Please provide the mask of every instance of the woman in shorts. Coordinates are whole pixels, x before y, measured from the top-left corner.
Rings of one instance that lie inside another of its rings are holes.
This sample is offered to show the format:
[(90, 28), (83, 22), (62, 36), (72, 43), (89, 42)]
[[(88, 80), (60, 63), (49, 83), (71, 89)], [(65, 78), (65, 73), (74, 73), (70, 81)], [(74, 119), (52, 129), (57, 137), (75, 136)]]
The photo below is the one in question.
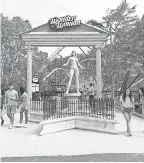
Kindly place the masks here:
[(124, 95), (121, 95), (120, 99), (120, 103), (121, 109), (127, 124), (127, 134), (128, 136), (132, 136), (131, 133), (130, 126), (131, 118), (134, 106), (134, 96), (133, 98), (131, 90), (127, 89), (123, 94)]

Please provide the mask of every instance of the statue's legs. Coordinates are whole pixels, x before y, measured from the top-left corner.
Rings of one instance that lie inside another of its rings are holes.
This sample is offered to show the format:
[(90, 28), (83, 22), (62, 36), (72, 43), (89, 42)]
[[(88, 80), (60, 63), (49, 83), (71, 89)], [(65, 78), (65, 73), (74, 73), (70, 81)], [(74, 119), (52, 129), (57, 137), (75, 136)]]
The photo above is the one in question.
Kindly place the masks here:
[(77, 93), (81, 93), (79, 91), (79, 69), (77, 69), (79, 68), (75, 69), (76, 81)]
[(71, 85), (73, 74), (74, 74), (74, 70), (72, 68), (70, 71), (70, 78), (69, 79), (67, 88), (66, 93), (68, 93)]

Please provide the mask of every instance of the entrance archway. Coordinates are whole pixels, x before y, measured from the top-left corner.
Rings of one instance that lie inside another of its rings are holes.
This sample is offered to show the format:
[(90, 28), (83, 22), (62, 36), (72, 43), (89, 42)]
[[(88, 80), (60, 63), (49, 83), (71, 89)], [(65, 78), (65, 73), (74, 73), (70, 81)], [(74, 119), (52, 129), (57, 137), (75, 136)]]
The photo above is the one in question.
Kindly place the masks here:
[(97, 83), (96, 87), (97, 91), (97, 97), (100, 98), (102, 97), (102, 92), (101, 71), (101, 49), (103, 45), (107, 40), (107, 37), (108, 33), (102, 29), (98, 28), (94, 28), (88, 25), (84, 24), (80, 22), (68, 24), (69, 26), (61, 28), (53, 28), (52, 24), (49, 22), (38, 27), (32, 29), (28, 31), (21, 34), (26, 46), (28, 47), (27, 52), (27, 90), (30, 98), (32, 98), (32, 52), (33, 46), (42, 47), (40, 46), (47, 47), (94, 47), (96, 51), (96, 77)]

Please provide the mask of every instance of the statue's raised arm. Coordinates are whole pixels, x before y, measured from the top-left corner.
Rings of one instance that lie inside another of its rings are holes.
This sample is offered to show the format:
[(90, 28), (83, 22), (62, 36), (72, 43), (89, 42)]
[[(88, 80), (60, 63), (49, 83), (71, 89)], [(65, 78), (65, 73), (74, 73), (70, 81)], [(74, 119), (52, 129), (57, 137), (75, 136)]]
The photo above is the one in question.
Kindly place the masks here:
[(70, 57), (67, 62), (64, 64), (63, 65), (64, 67), (68, 65), (70, 61)]

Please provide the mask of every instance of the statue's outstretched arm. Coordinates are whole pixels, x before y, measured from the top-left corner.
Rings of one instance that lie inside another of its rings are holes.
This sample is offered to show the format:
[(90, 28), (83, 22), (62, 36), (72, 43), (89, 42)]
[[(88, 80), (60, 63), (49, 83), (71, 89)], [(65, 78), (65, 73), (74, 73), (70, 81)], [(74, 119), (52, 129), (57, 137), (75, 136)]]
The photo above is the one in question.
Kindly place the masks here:
[(79, 67), (83, 69), (85, 68), (79, 63), (79, 59), (77, 63), (78, 67)]
[(70, 60), (70, 57), (67, 62), (64, 64), (63, 65), (63, 66), (67, 66), (69, 64)]

